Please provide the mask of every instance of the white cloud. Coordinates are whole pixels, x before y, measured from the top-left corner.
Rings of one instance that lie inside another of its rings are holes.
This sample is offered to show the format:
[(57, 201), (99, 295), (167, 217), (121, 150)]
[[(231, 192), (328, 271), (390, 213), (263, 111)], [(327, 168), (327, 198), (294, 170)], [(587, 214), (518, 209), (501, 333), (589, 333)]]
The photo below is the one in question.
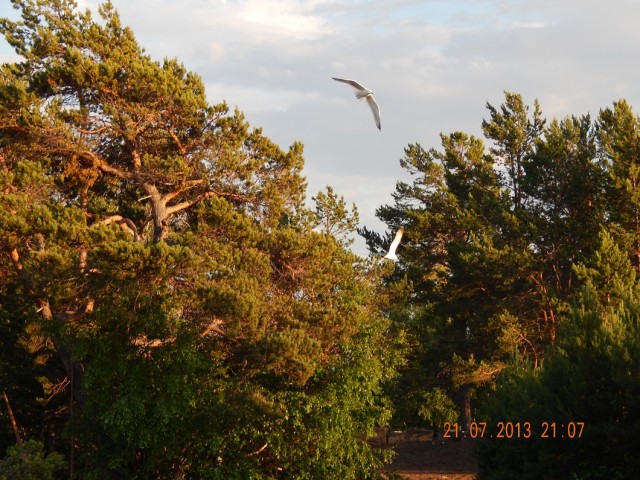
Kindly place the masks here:
[(545, 22), (537, 21), (531, 21), (529, 22), (516, 22), (511, 25), (511, 28), (516, 29), (542, 29), (546, 26)]
[(208, 49), (208, 58), (213, 61), (217, 61), (222, 60), (226, 56), (227, 52), (225, 47), (221, 42), (214, 41), (209, 44)]
[(246, 109), (252, 113), (275, 112), (283, 112), (295, 105), (318, 101), (321, 97), (320, 92), (313, 92), (286, 90), (271, 90), (266, 92), (258, 86), (254, 87), (246, 87), (229, 84), (211, 83), (206, 83), (206, 90), (211, 102), (216, 103), (223, 99), (232, 105), (237, 105), (242, 110)]
[(238, 18), (247, 23), (253, 28), (258, 27), (272, 34), (277, 34), (285, 37), (299, 39), (308, 39), (317, 38), (322, 32), (325, 22), (323, 18), (302, 9), (305, 2), (254, 0), (247, 0), (243, 5), (238, 14)]

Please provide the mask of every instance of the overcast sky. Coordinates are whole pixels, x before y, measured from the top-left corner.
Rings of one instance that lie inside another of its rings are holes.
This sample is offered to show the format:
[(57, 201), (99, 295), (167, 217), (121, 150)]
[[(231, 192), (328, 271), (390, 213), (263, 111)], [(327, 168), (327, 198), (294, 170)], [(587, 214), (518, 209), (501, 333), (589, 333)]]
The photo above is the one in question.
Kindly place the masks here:
[[(407, 144), (416, 142), (427, 148), (439, 146), (439, 134), (460, 130), (479, 136), (481, 120), (487, 117), (485, 104), (501, 105), (505, 90), (521, 94), (530, 106), (537, 97), (546, 118), (593, 114), (624, 97), (640, 114), (640, 0), (146, 0), (113, 0), (124, 24), (132, 28), (139, 42), (153, 58), (176, 57), (203, 78), (211, 104), (224, 100), (244, 113), (252, 126), (263, 128), (266, 135), (285, 149), (297, 139), (304, 144), (309, 198), (329, 184), (359, 209), (361, 224), (383, 233), (385, 227), (375, 218), (375, 208), (389, 203), (397, 181), (408, 177), (398, 164)], [(355, 79), (373, 90), (381, 109), (382, 131), (378, 131), (366, 103), (356, 101), (349, 86), (331, 80), (332, 76)], [(0, 39), (0, 62), (15, 59), (5, 41)], [(0, 3), (0, 16), (16, 16), (6, 0)], [(79, 6), (97, 11), (98, 0), (81, 0)], [(357, 241), (354, 250), (365, 254), (364, 241)]]

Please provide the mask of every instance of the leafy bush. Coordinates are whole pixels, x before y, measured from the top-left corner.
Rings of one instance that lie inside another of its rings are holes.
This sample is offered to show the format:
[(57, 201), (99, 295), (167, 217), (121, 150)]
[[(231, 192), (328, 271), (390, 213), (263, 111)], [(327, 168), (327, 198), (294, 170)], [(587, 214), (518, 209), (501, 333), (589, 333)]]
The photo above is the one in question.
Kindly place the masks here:
[(23, 444), (9, 447), (6, 458), (0, 461), (0, 480), (53, 480), (53, 473), (57, 470), (61, 469), (65, 466), (63, 456), (58, 453), (54, 452), (45, 455), (43, 443), (33, 440), (29, 440)]

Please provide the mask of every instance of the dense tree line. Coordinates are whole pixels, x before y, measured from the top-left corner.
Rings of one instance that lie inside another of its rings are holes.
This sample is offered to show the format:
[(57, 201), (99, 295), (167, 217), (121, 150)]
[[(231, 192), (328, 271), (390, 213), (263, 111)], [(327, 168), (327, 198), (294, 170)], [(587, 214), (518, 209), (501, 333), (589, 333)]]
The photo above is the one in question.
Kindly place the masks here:
[(512, 364), (502, 376), (495, 391), (482, 402), (481, 417), (492, 427), (508, 419), (521, 429), (509, 438), (498, 438), (495, 428), (488, 428), (486, 438), (479, 442), (480, 479), (536, 478), (562, 479), (615, 478), (624, 479), (636, 477), (639, 465), (640, 449), (636, 440), (640, 430), (640, 304), (636, 273), (627, 256), (615, 243), (609, 234), (603, 233), (598, 249), (597, 263), (577, 268), (576, 272), (583, 280), (572, 309), (560, 326), (558, 340), (546, 357), (542, 367), (537, 369), (524, 362)]
[(64, 478), (363, 478), (372, 476), (389, 452), (373, 451), (360, 438), (388, 420), (390, 409), (380, 388), (394, 373), (398, 340), (381, 312), (387, 298), (377, 292), (384, 266), (359, 259), (347, 247), (358, 217), (331, 188), (314, 196), (315, 209), (305, 208), (302, 146), (296, 142), (285, 152), (223, 104), (209, 105), (201, 79), (171, 58), (158, 63), (145, 54), (109, 2), (101, 5), (97, 22), (88, 12), (78, 13), (72, 0), (13, 0), (23, 18), (19, 21), (2, 20), (0, 30), (23, 60), (0, 68), (0, 244), (3, 259), (0, 265), (0, 386), (6, 393), (18, 427), (14, 430), (2, 415), (0, 449), (12, 448), (0, 474), (12, 477), (12, 459), (30, 455), (34, 468), (57, 467), (59, 458), (45, 456), (48, 451), (66, 455)]
[[(548, 121), (537, 102), (528, 107), (520, 95), (506, 91), (502, 106), (488, 105), (482, 139), (460, 132), (442, 135), (440, 149), (409, 145), (401, 162), (415, 181), (397, 183), (393, 204), (380, 207), (377, 214), (390, 228), (386, 237), (362, 228), (373, 255), (363, 260), (348, 250), (359, 217), (331, 187), (312, 196), (313, 208), (306, 207), (302, 144), (295, 143), (285, 152), (223, 103), (209, 105), (201, 79), (174, 59), (151, 60), (108, 2), (100, 7), (98, 20), (76, 10), (72, 0), (11, 0), (21, 13), (21, 21), (0, 20), (0, 30), (23, 60), (0, 66), (0, 386), (3, 396), (0, 406), (0, 478), (125, 478), (372, 478), (391, 452), (371, 449), (362, 438), (377, 425), (442, 427), (446, 420), (468, 429), (474, 419), (494, 427), (499, 422), (584, 422), (581, 438), (522, 438), (479, 441), (481, 478), (629, 478), (637, 468), (640, 382), (638, 336), (640, 245), (640, 120), (626, 101), (619, 100), (593, 118), (588, 115)], [(395, 265), (378, 260), (400, 225), (406, 230)]]
[[(561, 441), (489, 442), (492, 446), (482, 449), (483, 478), (603, 478), (624, 478), (637, 468), (632, 439), (638, 432), (637, 400), (640, 383), (637, 344), (637, 273), (639, 269), (639, 214), (640, 120), (624, 99), (601, 111), (594, 121), (589, 115), (546, 121), (537, 100), (531, 109), (518, 94), (505, 92), (505, 102), (497, 108), (487, 104), (489, 118), (481, 123), (486, 141), (460, 132), (442, 136), (441, 149), (423, 149), (419, 144), (409, 145), (401, 162), (414, 178), (413, 183), (398, 182), (393, 204), (380, 207), (377, 215), (393, 229), (404, 227), (404, 238), (399, 255), (402, 259), (389, 282), (410, 282), (413, 287), (408, 308), (396, 313), (397, 321), (406, 326), (416, 346), (409, 364), (391, 390), (393, 395), (406, 401), (397, 404), (396, 421), (411, 424), (421, 419), (437, 429), (445, 421), (456, 422), (467, 433), (473, 420), (489, 423), (512, 421), (586, 422), (585, 437), (572, 445)], [(373, 251), (382, 251), (388, 240), (364, 228), (364, 233)], [(592, 454), (604, 440), (616, 445)]]

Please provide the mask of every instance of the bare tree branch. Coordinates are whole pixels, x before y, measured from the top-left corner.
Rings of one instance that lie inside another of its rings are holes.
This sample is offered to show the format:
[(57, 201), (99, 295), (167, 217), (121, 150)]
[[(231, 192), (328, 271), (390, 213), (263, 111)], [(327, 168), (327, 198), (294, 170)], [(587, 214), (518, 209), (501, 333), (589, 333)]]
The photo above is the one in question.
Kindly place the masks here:
[(211, 190), (204, 193), (191, 200), (182, 202), (178, 204), (171, 206), (167, 207), (167, 216), (190, 207), (199, 202), (215, 196), (236, 200), (244, 202), (251, 202), (251, 200), (245, 196), (233, 193), (222, 192), (215, 190)]
[(114, 167), (110, 165), (103, 159), (94, 153), (89, 151), (84, 151), (80, 153), (81, 156), (90, 160), (101, 172), (109, 174), (114, 176), (118, 178), (129, 180), (134, 180), (135, 176), (130, 172), (123, 171)]
[(180, 152), (183, 157), (185, 155), (187, 151), (186, 149), (180, 140), (175, 133), (172, 127), (171, 127), (167, 129), (169, 134), (174, 141), (178, 148)]
[(186, 190), (205, 184), (204, 180), (193, 180), (191, 181), (186, 181), (182, 183), (178, 189), (163, 196), (162, 199), (166, 204), (174, 198)]
[(134, 222), (127, 218), (123, 217), (119, 215), (113, 215), (97, 222), (93, 225), (108, 225), (112, 223), (116, 223), (124, 230), (132, 234), (135, 242), (140, 241), (140, 237), (136, 226)]
[(175, 205), (170, 206), (166, 208), (167, 216), (171, 215), (194, 205), (199, 202), (211, 197), (217, 194), (216, 192), (211, 191), (204, 193), (191, 200), (185, 201)]
[(265, 443), (264, 445), (257, 450), (248, 454), (250, 456), (254, 456), (259, 454), (267, 448), (268, 444), (269, 443)]
[(200, 337), (204, 337), (210, 333), (212, 332), (216, 334), (226, 338), (226, 336), (225, 332), (221, 329), (218, 326), (222, 324), (222, 320), (217, 318), (214, 318), (210, 324), (201, 332)]
[(89, 298), (85, 305), (81, 308), (75, 311), (71, 312), (55, 313), (54, 318), (58, 321), (65, 323), (69, 323), (81, 320), (86, 317), (86, 315), (92, 312), (94, 307), (95, 302), (93, 298)]
[[(144, 335), (133, 340), (132, 344), (136, 346), (151, 348), (155, 348), (170, 345), (176, 343), (176, 337), (171, 337), (164, 339), (158, 339), (150, 340)], [(215, 317), (204, 329), (199, 335), (201, 339), (212, 332), (226, 339), (226, 333), (218, 326), (223, 323), (221, 319)]]

